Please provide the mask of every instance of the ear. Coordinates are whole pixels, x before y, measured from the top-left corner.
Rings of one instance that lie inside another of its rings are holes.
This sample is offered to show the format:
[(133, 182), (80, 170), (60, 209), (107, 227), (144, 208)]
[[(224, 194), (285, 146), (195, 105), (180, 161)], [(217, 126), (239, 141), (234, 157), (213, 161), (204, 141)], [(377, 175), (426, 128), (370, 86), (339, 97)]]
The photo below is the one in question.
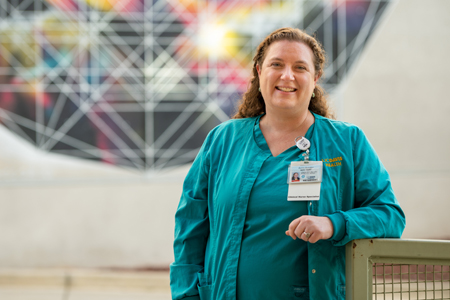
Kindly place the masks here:
[(315, 85), (321, 76), (323, 74), (321, 73), (323, 72), (319, 72), (319, 73), (315, 75), (314, 81)]
[(256, 64), (256, 69), (258, 73), (259, 76), (261, 76), (261, 72), (259, 64)]

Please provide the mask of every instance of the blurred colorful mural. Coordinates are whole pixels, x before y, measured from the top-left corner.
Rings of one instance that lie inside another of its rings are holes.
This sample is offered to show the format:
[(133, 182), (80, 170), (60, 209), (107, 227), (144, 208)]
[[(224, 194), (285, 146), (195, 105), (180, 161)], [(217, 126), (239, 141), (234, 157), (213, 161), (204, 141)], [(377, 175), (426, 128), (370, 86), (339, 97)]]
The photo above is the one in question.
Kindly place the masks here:
[(250, 76), (252, 56), (255, 48), (266, 35), (277, 28), (287, 26), (298, 27), (316, 35), (326, 48), (329, 61), (322, 84), (330, 93), (340, 84), (360, 54), (390, 1), (380, 0), (169, 0), (1, 0), (0, 5), (0, 123), (13, 132), (42, 150), (100, 161), (144, 171), (184, 164), (192, 161), (209, 130), (232, 115), (237, 101), (245, 90)]

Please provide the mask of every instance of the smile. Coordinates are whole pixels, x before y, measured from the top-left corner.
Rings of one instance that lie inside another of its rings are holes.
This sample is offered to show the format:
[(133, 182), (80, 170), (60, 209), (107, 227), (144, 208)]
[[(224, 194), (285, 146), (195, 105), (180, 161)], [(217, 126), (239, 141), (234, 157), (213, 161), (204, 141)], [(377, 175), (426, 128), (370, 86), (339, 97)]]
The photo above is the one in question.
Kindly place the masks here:
[(276, 87), (276, 89), (284, 92), (293, 92), (297, 90), (298, 89), (293, 88), (281, 87)]

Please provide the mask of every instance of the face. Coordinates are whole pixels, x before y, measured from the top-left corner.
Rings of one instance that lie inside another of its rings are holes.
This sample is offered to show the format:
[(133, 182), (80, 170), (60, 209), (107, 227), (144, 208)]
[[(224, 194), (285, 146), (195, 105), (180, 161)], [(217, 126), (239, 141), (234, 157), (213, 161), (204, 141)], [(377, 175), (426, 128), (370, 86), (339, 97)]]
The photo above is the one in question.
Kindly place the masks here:
[(295, 113), (308, 110), (310, 99), (319, 76), (315, 74), (313, 59), (313, 52), (306, 44), (298, 42), (294, 42), (283, 40), (271, 44), (268, 49), (262, 66), (257, 65), (257, 69), (259, 76), (261, 92), (265, 102), (267, 114), (274, 110)]

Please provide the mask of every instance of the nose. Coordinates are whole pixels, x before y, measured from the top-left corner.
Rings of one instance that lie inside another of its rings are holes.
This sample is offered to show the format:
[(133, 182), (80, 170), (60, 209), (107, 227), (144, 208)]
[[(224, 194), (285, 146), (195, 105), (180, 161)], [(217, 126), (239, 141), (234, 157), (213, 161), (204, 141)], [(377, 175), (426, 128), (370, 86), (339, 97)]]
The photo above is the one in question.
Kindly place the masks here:
[(288, 67), (286, 67), (283, 71), (281, 78), (283, 80), (294, 80), (294, 76), (292, 70)]

